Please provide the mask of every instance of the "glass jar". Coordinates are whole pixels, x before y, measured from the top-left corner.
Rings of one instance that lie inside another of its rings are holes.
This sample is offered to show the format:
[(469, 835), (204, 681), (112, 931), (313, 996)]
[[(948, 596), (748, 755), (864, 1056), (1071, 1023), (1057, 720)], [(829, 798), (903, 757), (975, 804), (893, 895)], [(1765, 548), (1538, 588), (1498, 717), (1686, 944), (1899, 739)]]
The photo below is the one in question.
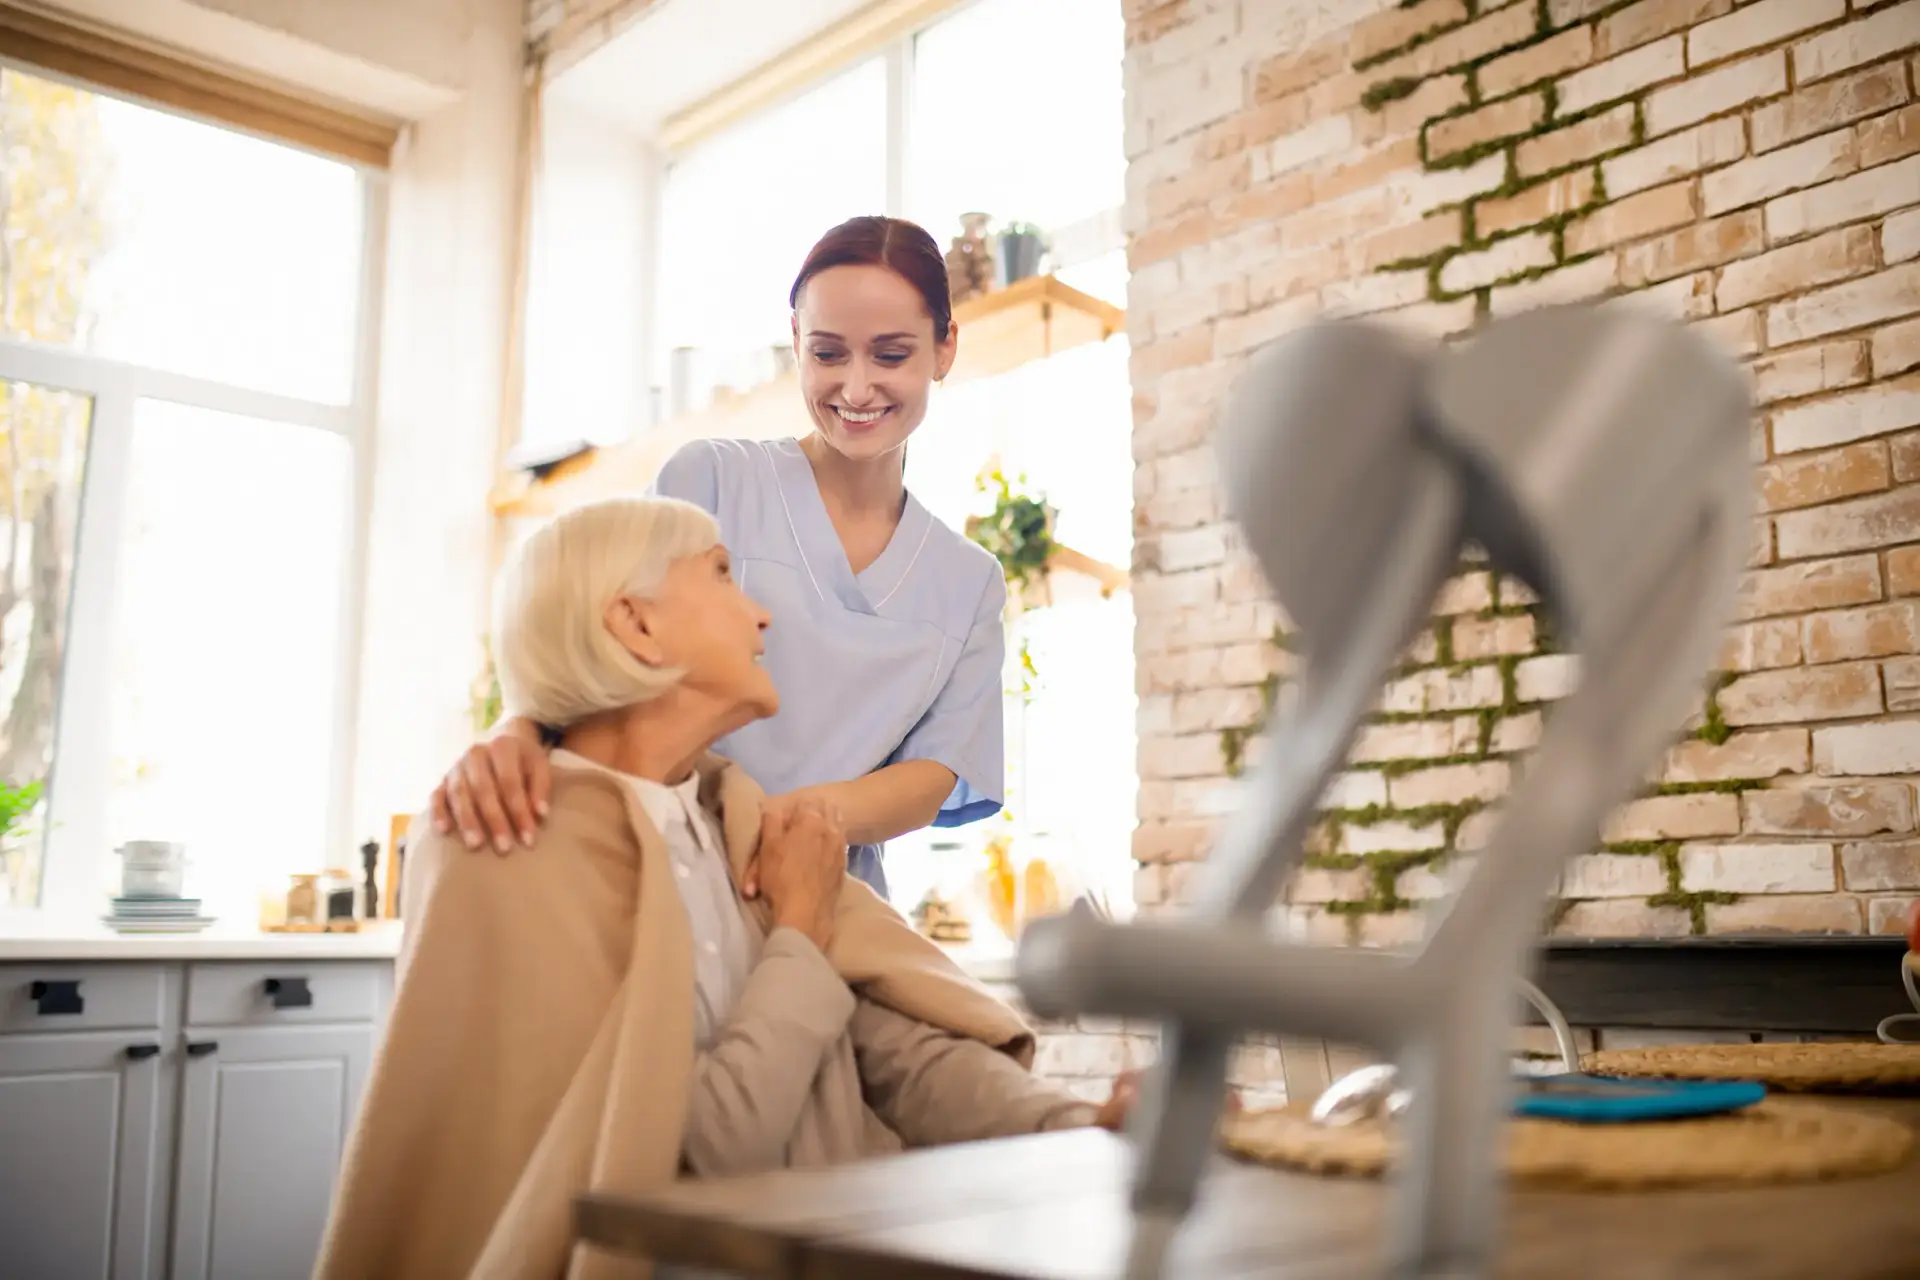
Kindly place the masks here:
[(292, 875), (292, 885), (288, 892), (286, 902), (286, 924), (290, 926), (321, 924), (321, 893), (319, 885), (321, 877), (313, 874)]

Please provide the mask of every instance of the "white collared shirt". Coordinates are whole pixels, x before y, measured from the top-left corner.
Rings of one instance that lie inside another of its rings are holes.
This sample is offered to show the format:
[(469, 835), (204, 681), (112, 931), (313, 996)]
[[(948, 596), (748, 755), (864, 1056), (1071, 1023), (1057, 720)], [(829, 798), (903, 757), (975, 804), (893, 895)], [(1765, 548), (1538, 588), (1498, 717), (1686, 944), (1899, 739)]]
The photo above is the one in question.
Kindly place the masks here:
[(759, 941), (743, 916), (731, 878), (721, 833), (715, 818), (700, 805), (698, 773), (673, 786), (617, 771), (569, 751), (555, 750), (554, 762), (597, 770), (618, 779), (631, 792), (666, 843), (694, 942), (694, 1023), (696, 1052), (708, 1050), (736, 1004), (758, 960)]

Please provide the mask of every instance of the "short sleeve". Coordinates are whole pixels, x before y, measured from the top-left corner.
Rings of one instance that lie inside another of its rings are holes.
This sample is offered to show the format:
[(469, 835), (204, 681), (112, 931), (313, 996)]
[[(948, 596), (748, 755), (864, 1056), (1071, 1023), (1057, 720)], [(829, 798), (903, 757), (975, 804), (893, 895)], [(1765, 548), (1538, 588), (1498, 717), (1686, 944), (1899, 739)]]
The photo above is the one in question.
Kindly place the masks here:
[(1006, 586), (996, 564), (982, 595), (958, 660), (929, 710), (911, 730), (893, 757), (893, 761), (928, 760), (944, 765), (956, 774), (956, 785), (933, 822), (936, 827), (958, 827), (996, 815), (1002, 807), (1005, 775), (1003, 680), (1005, 645), (1003, 626)]
[(663, 464), (649, 490), (651, 496), (678, 499), (698, 506), (719, 518), (719, 483), (717, 454), (711, 441), (697, 440), (682, 446)]

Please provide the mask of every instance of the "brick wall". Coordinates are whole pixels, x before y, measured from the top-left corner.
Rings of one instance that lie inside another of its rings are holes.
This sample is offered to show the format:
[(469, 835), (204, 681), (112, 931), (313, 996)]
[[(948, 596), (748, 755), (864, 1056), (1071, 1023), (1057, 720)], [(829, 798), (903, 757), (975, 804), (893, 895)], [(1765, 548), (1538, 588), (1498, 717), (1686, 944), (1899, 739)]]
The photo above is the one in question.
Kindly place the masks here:
[[(1699, 712), (1645, 796), (1618, 812), (1597, 849), (1570, 866), (1551, 920), (1561, 934), (1897, 931), (1920, 877), (1920, 341), (1920, 0), (1635, 0), (1416, 0), (1126, 0), (1128, 200), (1135, 419), (1140, 802), (1138, 899), (1148, 905), (1176, 901), (1222, 810), (1264, 704), (1288, 670), (1283, 621), (1223, 520), (1208, 437), (1221, 396), (1259, 344), (1320, 313), (1374, 313), (1428, 336), (1467, 334), (1479, 319), (1557, 300), (1613, 295), (1696, 325), (1749, 365), (1759, 401), (1751, 448), (1762, 506), (1743, 605)], [(1419, 906), (1484, 836), (1515, 764), (1576, 672), (1537, 627), (1526, 593), (1469, 562), (1449, 588), (1334, 789), (1286, 914), (1305, 937), (1389, 944), (1415, 935)]]

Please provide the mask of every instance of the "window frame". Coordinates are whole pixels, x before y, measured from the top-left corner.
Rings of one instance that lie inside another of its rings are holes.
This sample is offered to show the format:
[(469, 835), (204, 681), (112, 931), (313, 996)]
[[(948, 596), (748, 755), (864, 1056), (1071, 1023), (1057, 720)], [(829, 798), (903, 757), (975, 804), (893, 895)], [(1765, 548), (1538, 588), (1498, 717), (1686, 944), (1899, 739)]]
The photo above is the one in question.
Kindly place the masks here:
[[(347, 405), (334, 405), (252, 389), (46, 344), (0, 337), (0, 377), (87, 396), (92, 402), (78, 516), (67, 622), (42, 832), (39, 884), (31, 901), (0, 908), (0, 916), (88, 919), (105, 907), (98, 890), (113, 853), (105, 801), (112, 787), (111, 654), (122, 555), (121, 522), (128, 494), (135, 405), (139, 400), (159, 400), (253, 419), (268, 427), (302, 426), (344, 437), (351, 451), (352, 496), (340, 534), (346, 546), (340, 591), (332, 724), (334, 741), (327, 788), (326, 849), (346, 850), (352, 833), (352, 795), (375, 459), (375, 404), (389, 181), (385, 169), (271, 137), (266, 140), (348, 164), (359, 179), (361, 206), (360, 268), (353, 345), (352, 391)], [(6, 58), (8, 67), (230, 132), (249, 133), (224, 121)]]
[[(644, 334), (643, 368), (665, 372), (670, 352), (653, 318), (660, 313), (664, 196), (675, 166), (710, 140), (748, 120), (780, 110), (803, 95), (872, 57), (883, 60), (886, 79), (885, 214), (904, 218), (911, 175), (915, 56), (919, 37), (977, 4), (979, 0), (959, 0), (927, 21), (822, 72), (763, 105), (749, 115), (673, 147), (662, 147), (656, 152), (655, 181), (650, 184), (645, 217), (647, 242), (643, 250), (648, 321)], [(1082, 253), (1057, 267), (1079, 266), (1125, 248), (1123, 207), (1118, 205), (1071, 224)], [(671, 425), (663, 396), (650, 396), (642, 432)]]

